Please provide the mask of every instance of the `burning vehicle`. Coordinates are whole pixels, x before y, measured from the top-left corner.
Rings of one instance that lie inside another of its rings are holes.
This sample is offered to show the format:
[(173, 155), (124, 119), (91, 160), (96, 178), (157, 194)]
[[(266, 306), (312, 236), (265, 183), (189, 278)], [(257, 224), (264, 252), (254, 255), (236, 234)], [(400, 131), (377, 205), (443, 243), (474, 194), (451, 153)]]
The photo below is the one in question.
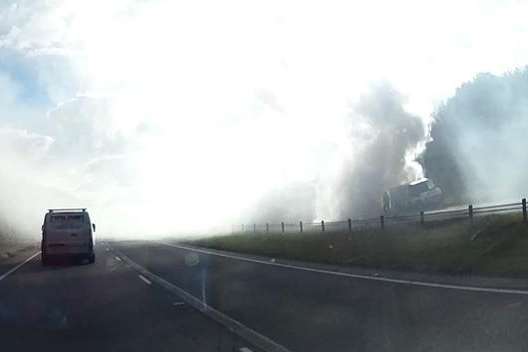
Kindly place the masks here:
[(384, 192), (382, 199), (383, 209), (386, 214), (395, 214), (413, 211), (419, 211), (435, 209), (443, 206), (443, 194), (441, 189), (435, 185), (433, 181), (427, 178), (422, 178), (422, 179), (394, 187)]

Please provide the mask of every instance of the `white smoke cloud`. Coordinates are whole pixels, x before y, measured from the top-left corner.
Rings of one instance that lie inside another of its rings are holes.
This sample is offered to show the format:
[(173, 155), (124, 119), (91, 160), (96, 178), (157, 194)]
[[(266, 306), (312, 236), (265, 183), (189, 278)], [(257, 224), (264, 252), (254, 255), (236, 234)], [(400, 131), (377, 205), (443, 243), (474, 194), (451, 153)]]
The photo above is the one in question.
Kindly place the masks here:
[(339, 173), (335, 198), (338, 200), (337, 210), (340, 218), (362, 218), (378, 216), (380, 212), (380, 199), (383, 191), (404, 182), (412, 181), (423, 176), (423, 171), (417, 163), (413, 162), (415, 157), (420, 151), (421, 143), (427, 139), (427, 127), (421, 118), (408, 112), (403, 108), (405, 99), (387, 83), (383, 83), (372, 87), (370, 91), (361, 97), (352, 114), (353, 124), (351, 130), (350, 142), (353, 153), (352, 158), (343, 164), (343, 169)]
[(11, 155), (18, 157), (26, 156), (32, 159), (39, 159), (48, 152), (49, 149), (53, 142), (53, 138), (41, 135), (24, 130), (16, 129), (8, 127), (0, 128), (0, 151), (5, 153), (4, 157)]
[[(418, 115), (426, 117), (436, 104), (464, 80), (483, 70), (501, 72), (528, 60), (528, 44), (520, 39), (527, 28), (522, 4), (509, 3), (500, 9), (492, 2), (480, 6), (450, 2), (433, 5), (420, 2), (398, 3), (380, 0), (365, 4), (330, 2), (300, 3), (296, 2), (210, 1), (52, 1), (40, 2), (28, 1), (5, 1), (0, 7), (0, 80), (0, 126), (25, 142), (7, 139), (0, 147), (4, 157), (17, 160), (6, 179), (22, 176), (32, 187), (9, 183), (22, 194), (31, 188), (43, 201), (27, 203), (26, 218), (39, 218), (44, 207), (71, 205), (90, 205), (100, 220), (99, 228), (115, 233), (160, 233), (201, 229), (221, 223), (238, 221), (247, 208), (269, 195), (304, 188), (314, 204), (303, 208), (301, 216), (335, 217), (354, 208), (334, 195), (343, 168), (358, 168), (360, 151), (368, 153), (371, 140), (387, 135), (402, 122), (393, 119)], [(360, 96), (372, 81), (387, 81), (408, 100), (398, 100), (386, 113), (364, 109), (350, 117), (350, 102), (356, 107)], [(417, 134), (398, 150), (407, 162), (397, 163), (398, 168), (412, 167), (413, 152), (423, 146), (424, 134)], [(349, 135), (349, 125), (354, 125), (354, 137)], [(293, 202), (308, 202), (292, 195)]]

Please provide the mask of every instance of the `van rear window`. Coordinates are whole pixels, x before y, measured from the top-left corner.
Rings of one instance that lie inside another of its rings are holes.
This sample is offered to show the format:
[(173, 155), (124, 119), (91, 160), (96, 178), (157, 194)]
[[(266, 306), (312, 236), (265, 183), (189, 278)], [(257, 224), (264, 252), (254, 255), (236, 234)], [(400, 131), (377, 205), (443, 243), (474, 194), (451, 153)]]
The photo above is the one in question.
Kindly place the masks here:
[(64, 214), (60, 215), (52, 215), (50, 221), (53, 227), (59, 229), (63, 229), (80, 228), (84, 222), (84, 215), (67, 215)]

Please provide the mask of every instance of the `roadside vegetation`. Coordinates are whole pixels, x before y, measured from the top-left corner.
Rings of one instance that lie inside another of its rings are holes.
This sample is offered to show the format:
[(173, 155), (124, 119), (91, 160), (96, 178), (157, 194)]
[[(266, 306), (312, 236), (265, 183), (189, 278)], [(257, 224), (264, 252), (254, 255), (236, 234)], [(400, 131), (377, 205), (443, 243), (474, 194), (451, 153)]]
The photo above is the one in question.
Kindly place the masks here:
[(216, 249), (280, 258), (331, 264), (394, 270), (459, 274), (477, 274), (515, 276), (528, 276), (528, 224), (522, 222), (522, 215), (516, 214), (493, 215), (476, 219), (472, 226), (467, 219), (452, 220), (422, 225), (403, 225), (383, 229), (367, 229), (350, 233), (346, 232), (304, 233), (238, 233), (189, 241), (190, 244)]
[(39, 242), (27, 238), (14, 231), (10, 228), (0, 224), (0, 261), (15, 256), (18, 251), (26, 247), (30, 246), (34, 246)]
[(15, 256), (16, 252), (28, 244), (23, 244), (19, 242), (4, 238), (1, 234), (0, 236), (0, 261), (3, 259), (10, 258), (14, 256)]

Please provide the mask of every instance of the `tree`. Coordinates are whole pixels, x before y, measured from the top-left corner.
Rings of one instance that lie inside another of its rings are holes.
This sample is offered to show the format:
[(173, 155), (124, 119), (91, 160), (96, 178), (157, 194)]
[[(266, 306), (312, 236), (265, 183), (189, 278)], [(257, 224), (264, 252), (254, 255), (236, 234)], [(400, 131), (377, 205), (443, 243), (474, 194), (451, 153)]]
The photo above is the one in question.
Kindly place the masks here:
[(435, 121), (432, 126), (431, 133), (432, 141), (428, 143), (422, 159), (427, 176), (434, 180), (443, 190), (448, 199), (455, 201), (465, 201), (469, 198), (482, 199), (516, 196), (523, 192), (522, 188), (528, 179), (528, 173), (518, 173), (519, 165), (528, 160), (523, 151), (527, 146), (525, 134), (528, 130), (528, 69), (514, 71), (501, 76), (485, 73), (477, 75), (473, 81), (465, 83), (457, 89), (456, 94), (447, 100), (433, 115)]

